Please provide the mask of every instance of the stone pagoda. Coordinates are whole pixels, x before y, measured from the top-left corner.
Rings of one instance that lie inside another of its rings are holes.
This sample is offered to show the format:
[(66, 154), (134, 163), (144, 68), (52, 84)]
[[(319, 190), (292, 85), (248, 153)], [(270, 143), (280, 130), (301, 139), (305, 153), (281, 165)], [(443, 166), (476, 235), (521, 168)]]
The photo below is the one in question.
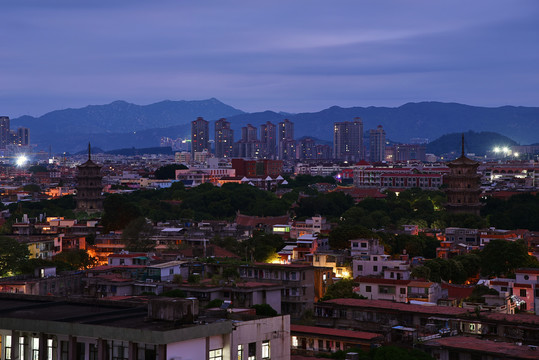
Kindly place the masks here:
[(88, 160), (84, 163), (78, 166), (77, 179), (77, 193), (76, 198), (77, 206), (76, 211), (91, 213), (101, 212), (103, 209), (102, 182), (102, 177), (100, 173), (101, 166), (91, 160), (91, 147), (89, 142), (88, 147)]
[(480, 180), (481, 176), (477, 171), (480, 164), (466, 157), (464, 151), (464, 135), (462, 135), (462, 152), (460, 157), (453, 161), (446, 163), (451, 172), (444, 177), (444, 184), (447, 186), (445, 190), (448, 200), (446, 207), (447, 211), (454, 213), (469, 213), (479, 215), (481, 205), (480, 200), (481, 191), (480, 186)]

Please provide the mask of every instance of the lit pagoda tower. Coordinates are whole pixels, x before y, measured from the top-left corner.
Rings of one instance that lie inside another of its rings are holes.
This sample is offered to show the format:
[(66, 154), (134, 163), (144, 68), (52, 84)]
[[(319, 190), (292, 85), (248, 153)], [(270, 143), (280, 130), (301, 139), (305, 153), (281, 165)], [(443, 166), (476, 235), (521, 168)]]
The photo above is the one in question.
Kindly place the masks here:
[(448, 200), (446, 204), (446, 208), (449, 212), (456, 213), (470, 213), (479, 215), (481, 205), (480, 200), (481, 191), (480, 186), (480, 179), (481, 175), (477, 173), (479, 163), (466, 157), (464, 153), (464, 135), (462, 135), (462, 152), (461, 157), (447, 164), (450, 169), (450, 173), (444, 177), (444, 184), (447, 185), (445, 190)]
[(101, 166), (94, 163), (91, 159), (91, 147), (89, 142), (88, 147), (88, 160), (84, 163), (76, 167), (78, 168), (77, 178), (77, 196), (76, 194), (77, 207), (76, 211), (91, 213), (99, 212), (103, 210), (102, 183), (102, 177), (100, 173)]

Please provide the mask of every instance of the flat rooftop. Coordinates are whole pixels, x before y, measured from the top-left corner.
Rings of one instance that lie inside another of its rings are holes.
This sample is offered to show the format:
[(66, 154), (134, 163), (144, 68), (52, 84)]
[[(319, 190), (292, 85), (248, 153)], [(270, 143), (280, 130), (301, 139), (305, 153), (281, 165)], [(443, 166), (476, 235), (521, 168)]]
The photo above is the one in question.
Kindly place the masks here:
[(69, 299), (11, 294), (0, 294), (0, 328), (24, 331), (63, 334), (79, 336), (96, 337), (159, 344), (167, 343), (172, 340), (197, 338), (205, 334), (212, 335), (228, 333), (232, 328), (232, 322), (224, 319), (214, 319), (203, 317), (204, 321), (203, 325), (195, 322), (168, 321), (148, 318), (148, 302), (141, 298), (134, 301), (117, 301), (90, 299)]

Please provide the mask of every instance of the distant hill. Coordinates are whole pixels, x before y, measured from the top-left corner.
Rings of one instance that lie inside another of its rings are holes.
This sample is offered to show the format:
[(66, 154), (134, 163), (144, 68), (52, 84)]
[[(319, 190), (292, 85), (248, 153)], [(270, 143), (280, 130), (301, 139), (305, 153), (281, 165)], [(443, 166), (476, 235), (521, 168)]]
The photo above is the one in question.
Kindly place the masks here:
[[(518, 145), (515, 141), (503, 135), (492, 132), (480, 132), (478, 133), (471, 131), (464, 134), (465, 142), (465, 153), (473, 153), (479, 156), (484, 156), (488, 151), (492, 151), (496, 146), (501, 147), (514, 145)], [(462, 137), (462, 133), (453, 133), (444, 135), (428, 144), (427, 147), (427, 152), (439, 155), (455, 152), (460, 153), (460, 146)]]
[(222, 116), (231, 121), (237, 141), (241, 135), (241, 127), (249, 123), (256, 126), (269, 121), (276, 124), (286, 118), (294, 122), (296, 138), (308, 136), (332, 142), (334, 122), (349, 121), (356, 117), (362, 117), (365, 133), (379, 125), (384, 127), (387, 138), (397, 142), (409, 142), (411, 138), (421, 138), (436, 139), (447, 133), (460, 133), (464, 131), (485, 132), (495, 132), (507, 136), (521, 144), (537, 143), (539, 139), (539, 108), (507, 106), (494, 108), (478, 107), (453, 103), (428, 102), (410, 103), (397, 107), (361, 107), (343, 108), (336, 106), (317, 112), (291, 114), (268, 111), (253, 113), (246, 113), (212, 98), (208, 100), (194, 101), (166, 101), (144, 106), (117, 101), (107, 105), (94, 105), (79, 109), (70, 109), (54, 111), (37, 118), (25, 116), (12, 120), (13, 127), (21, 126), (30, 127), (31, 141), (47, 151), (51, 144), (54, 152), (82, 150), (87, 142), (107, 150), (116, 148), (147, 147), (158, 146), (160, 137), (190, 137), (190, 122), (200, 116), (212, 122), (209, 138), (213, 138), (213, 123)]
[[(105, 149), (136, 146), (141, 147), (149, 147), (158, 145), (160, 136), (167, 136), (166, 130), (155, 130), (179, 126), (181, 136), (189, 134), (190, 122), (200, 116), (208, 120), (217, 119), (242, 114), (243, 112), (213, 98), (208, 100), (186, 101), (172, 101), (168, 100), (148, 105), (137, 105), (122, 101), (117, 101), (104, 105), (92, 105), (78, 109), (67, 109), (50, 112), (40, 117), (23, 116), (11, 120), (12, 127), (24, 126), (30, 129), (31, 142), (37, 144), (39, 149), (47, 149), (50, 144), (55, 152), (64, 151), (76, 151), (82, 148), (81, 144), (90, 141), (94, 144)], [(167, 135), (178, 136), (174, 132)]]

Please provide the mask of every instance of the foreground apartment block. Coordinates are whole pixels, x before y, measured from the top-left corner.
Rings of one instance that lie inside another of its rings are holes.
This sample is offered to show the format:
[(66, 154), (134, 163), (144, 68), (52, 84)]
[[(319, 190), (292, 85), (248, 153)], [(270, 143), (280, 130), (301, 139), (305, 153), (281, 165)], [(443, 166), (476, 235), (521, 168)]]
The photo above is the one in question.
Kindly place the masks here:
[(243, 359), (271, 359), (290, 360), (290, 332), (289, 315), (265, 318), (256, 317), (248, 310), (238, 309), (199, 313), (197, 300), (162, 298), (151, 300), (147, 304), (138, 302), (100, 301), (87, 302), (79, 301), (67, 301), (57, 298), (45, 298), (1, 295), (0, 300), (0, 334), (2, 359), (128, 359), (132, 360), (199, 359), (220, 360)]

